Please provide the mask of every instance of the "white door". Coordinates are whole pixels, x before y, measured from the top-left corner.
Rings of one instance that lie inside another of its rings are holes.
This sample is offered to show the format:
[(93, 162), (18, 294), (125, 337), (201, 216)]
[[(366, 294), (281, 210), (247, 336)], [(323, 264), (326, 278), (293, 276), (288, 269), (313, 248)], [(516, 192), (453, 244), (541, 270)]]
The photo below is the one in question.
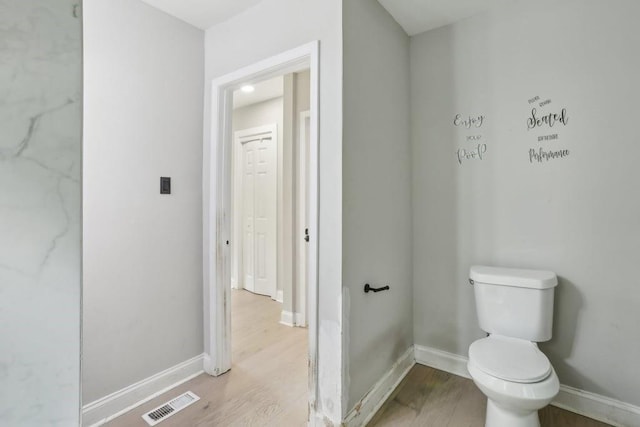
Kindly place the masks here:
[(243, 207), (242, 212), (243, 216), (242, 227), (243, 232), (242, 253), (243, 281), (244, 289), (255, 292), (254, 268), (255, 238), (254, 230), (255, 190), (255, 141), (249, 141), (242, 144), (243, 160), (243, 172), (242, 193)]
[(275, 126), (264, 127), (242, 132), (239, 141), (242, 145), (243, 160), (242, 207), (242, 228), (243, 232), (242, 253), (242, 264), (244, 288), (255, 293), (275, 297), (276, 293), (277, 227), (277, 138)]

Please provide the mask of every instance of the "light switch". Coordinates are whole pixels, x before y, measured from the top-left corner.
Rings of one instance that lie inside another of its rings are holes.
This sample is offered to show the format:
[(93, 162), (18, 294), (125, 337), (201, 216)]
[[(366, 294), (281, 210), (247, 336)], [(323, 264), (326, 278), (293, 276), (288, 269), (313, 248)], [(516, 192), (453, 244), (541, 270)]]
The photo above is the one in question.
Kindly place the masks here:
[(160, 194), (171, 194), (171, 178), (169, 177), (161, 177), (160, 180)]

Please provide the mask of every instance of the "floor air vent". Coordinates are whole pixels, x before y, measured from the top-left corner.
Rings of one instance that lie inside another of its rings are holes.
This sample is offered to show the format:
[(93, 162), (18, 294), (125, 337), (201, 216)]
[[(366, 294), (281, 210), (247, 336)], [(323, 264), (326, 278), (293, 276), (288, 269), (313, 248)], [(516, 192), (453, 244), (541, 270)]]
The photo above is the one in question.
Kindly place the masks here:
[(141, 417), (151, 426), (154, 426), (167, 418), (199, 400), (199, 397), (190, 391), (179, 396), (164, 404), (145, 414)]

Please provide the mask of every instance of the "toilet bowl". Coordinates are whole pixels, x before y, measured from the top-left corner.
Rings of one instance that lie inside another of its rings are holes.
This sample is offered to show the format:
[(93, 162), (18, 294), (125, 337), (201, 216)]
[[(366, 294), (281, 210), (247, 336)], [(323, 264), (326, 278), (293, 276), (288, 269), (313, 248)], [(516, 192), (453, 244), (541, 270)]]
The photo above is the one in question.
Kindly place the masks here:
[(470, 355), (467, 368), (475, 384), (487, 397), (486, 427), (540, 427), (537, 411), (550, 403), (559, 391), (559, 380), (549, 361), (533, 342), (506, 337), (492, 336), (473, 342), (469, 350)]
[(537, 342), (550, 340), (552, 335), (554, 289), (557, 284), (557, 277), (553, 272), (545, 271), (476, 266), (470, 269), (470, 282), (474, 287), (479, 326), (490, 335), (472, 343), (469, 349), (468, 371), (477, 387), (487, 396), (486, 427), (540, 427), (538, 410), (549, 404), (559, 392), (559, 380), (547, 357), (538, 349)]

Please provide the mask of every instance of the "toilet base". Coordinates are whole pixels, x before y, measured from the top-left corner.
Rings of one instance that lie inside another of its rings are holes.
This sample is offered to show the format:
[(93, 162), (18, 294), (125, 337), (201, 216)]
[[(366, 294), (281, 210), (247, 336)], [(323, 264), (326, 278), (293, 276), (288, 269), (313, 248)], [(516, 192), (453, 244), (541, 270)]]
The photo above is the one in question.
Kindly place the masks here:
[(537, 411), (529, 412), (516, 412), (508, 411), (498, 405), (490, 399), (487, 399), (487, 405), (485, 427), (540, 427), (539, 417)]

